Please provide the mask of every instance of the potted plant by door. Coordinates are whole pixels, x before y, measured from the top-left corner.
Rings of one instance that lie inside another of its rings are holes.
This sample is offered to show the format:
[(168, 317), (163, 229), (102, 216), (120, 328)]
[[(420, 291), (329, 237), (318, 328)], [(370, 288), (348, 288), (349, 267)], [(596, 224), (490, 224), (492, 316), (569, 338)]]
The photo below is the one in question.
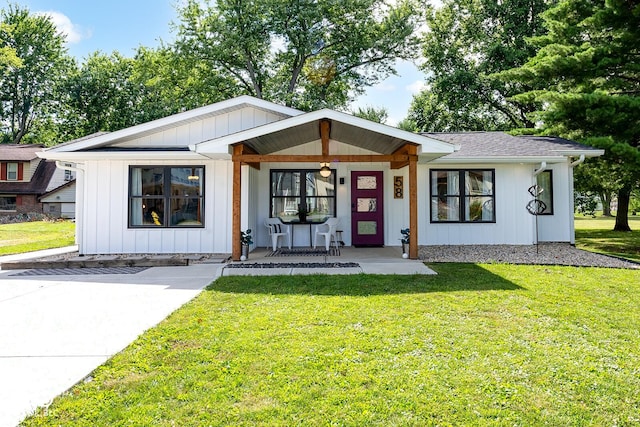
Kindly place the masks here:
[(249, 247), (253, 242), (251, 234), (252, 230), (250, 229), (245, 230), (247, 231), (241, 231), (241, 255), (240, 260), (244, 262), (247, 258), (248, 260), (249, 252)]
[(408, 228), (404, 228), (406, 229), (401, 229), (401, 240), (400, 238), (402, 245), (402, 257), (406, 259), (409, 255), (408, 256), (409, 247), (408, 247), (410, 240), (410, 229)]

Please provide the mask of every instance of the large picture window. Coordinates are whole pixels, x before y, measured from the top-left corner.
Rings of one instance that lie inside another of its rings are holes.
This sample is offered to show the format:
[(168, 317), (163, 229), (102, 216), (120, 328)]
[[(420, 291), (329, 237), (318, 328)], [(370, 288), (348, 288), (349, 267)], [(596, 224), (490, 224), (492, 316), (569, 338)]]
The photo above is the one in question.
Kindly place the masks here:
[(271, 170), (271, 189), (270, 216), (279, 218), (284, 222), (323, 222), (329, 217), (336, 217), (335, 169), (329, 177), (321, 177), (319, 170)]
[(467, 222), (471, 223), (486, 222), (495, 222), (495, 195), (494, 190), (495, 170), (431, 170), (430, 178), (431, 200), (431, 222)]
[(171, 167), (161, 166), (152, 167), (146, 166), (142, 167), (132, 166), (130, 170), (129, 205), (129, 227), (200, 227), (204, 226), (204, 167), (200, 166)]
[(545, 170), (540, 173), (536, 176), (537, 184), (542, 191), (538, 194), (537, 199), (544, 203), (544, 210), (538, 214), (543, 215), (553, 215), (553, 178), (551, 170)]

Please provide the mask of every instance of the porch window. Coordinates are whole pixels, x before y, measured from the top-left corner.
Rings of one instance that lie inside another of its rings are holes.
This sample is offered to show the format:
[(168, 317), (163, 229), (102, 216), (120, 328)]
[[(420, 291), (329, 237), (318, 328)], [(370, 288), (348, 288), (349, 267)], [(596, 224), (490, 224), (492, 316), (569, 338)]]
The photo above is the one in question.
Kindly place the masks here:
[(495, 170), (431, 170), (430, 176), (431, 200), (431, 222), (462, 222), (466, 223), (495, 222), (495, 196), (494, 192)]
[(155, 228), (162, 227), (167, 228), (204, 227), (204, 166), (198, 166), (147, 166), (143, 167), (131, 166), (130, 170), (129, 187), (129, 227), (134, 228), (144, 227)]
[(14, 195), (3, 195), (1, 196), (0, 197), (0, 211), (16, 211), (17, 203), (17, 197)]
[(329, 177), (321, 177), (319, 170), (302, 170), (271, 170), (270, 194), (270, 216), (279, 218), (284, 222), (324, 222), (327, 218), (336, 216), (335, 169)]
[(553, 207), (553, 176), (551, 170), (545, 170), (536, 176), (537, 184), (543, 191), (538, 195), (537, 199), (544, 203), (545, 209), (539, 215), (553, 215), (554, 212)]

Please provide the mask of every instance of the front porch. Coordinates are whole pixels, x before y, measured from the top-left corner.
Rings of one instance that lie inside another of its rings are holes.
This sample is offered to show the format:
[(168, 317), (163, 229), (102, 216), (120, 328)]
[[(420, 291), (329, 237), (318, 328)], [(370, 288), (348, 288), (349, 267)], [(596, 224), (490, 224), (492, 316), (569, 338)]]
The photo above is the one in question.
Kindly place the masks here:
[(397, 274), (401, 275), (422, 274), (432, 275), (436, 273), (419, 260), (402, 259), (402, 247), (381, 247), (359, 248), (347, 246), (340, 248), (340, 255), (320, 254), (312, 256), (308, 255), (294, 256), (272, 256), (273, 251), (269, 248), (259, 247), (252, 251), (246, 261), (240, 262), (230, 262), (223, 270), (222, 276), (239, 275), (286, 275), (329, 274), (333, 275), (348, 274)]

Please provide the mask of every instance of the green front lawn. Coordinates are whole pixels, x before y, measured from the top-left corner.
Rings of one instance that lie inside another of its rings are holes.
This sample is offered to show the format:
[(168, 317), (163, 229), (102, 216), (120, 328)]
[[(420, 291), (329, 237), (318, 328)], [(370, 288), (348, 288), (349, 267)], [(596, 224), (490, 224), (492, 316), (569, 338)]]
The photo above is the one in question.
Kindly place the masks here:
[(74, 245), (75, 239), (75, 223), (68, 221), (36, 221), (32, 222), (27, 222), (11, 224), (0, 224), (0, 255), (16, 254), (45, 249), (55, 248)]
[(629, 259), (640, 262), (640, 216), (629, 216), (629, 225), (633, 232), (620, 232), (612, 231), (615, 223), (615, 218), (599, 216), (595, 218), (580, 216), (576, 216), (575, 221), (576, 246), (582, 249)]
[(267, 426), (370, 426), (478, 425), (535, 426), (630, 425), (640, 423), (640, 374), (640, 271), (609, 269), (538, 266), (437, 264), (438, 276), (369, 276), (222, 277), (203, 293), (95, 371), (90, 378), (26, 421), (24, 425), (123, 426)]

